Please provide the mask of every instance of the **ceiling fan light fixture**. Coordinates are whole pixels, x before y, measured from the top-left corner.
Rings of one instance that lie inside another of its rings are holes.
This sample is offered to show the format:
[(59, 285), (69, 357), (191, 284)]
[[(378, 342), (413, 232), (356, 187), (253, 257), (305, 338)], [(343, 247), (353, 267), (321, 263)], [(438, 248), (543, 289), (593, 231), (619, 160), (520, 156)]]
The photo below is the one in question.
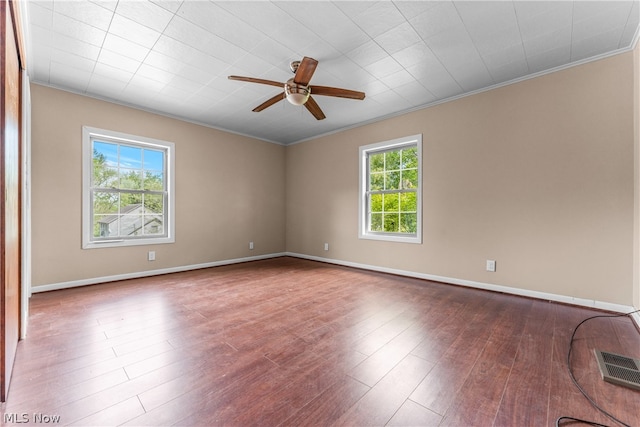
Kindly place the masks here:
[(293, 79), (290, 79), (284, 86), (286, 98), (291, 104), (299, 106), (306, 103), (310, 95), (310, 88), (306, 86), (299, 85), (293, 82)]

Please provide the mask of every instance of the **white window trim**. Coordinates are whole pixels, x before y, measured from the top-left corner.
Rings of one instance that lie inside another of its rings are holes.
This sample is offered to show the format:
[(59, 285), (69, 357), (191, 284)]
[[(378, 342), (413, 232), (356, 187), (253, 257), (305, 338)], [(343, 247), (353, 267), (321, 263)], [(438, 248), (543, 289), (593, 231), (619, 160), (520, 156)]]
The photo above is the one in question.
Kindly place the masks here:
[[(86, 126), (82, 127), (82, 234), (82, 248), (86, 249), (145, 245), (175, 243), (175, 185), (174, 181), (175, 161), (175, 144), (170, 142)], [(167, 230), (167, 236), (130, 239), (120, 239), (97, 241), (91, 241), (92, 230), (91, 209), (91, 169), (93, 156), (91, 140), (96, 137), (102, 137), (108, 140), (145, 146), (166, 150), (166, 177), (168, 189), (166, 218)]]
[[(359, 201), (358, 205), (359, 211), (359, 239), (366, 239), (409, 243), (422, 244), (422, 134), (418, 134), (410, 136), (382, 142), (367, 145), (359, 147)], [(418, 156), (418, 182), (419, 184), (417, 194), (417, 230), (415, 235), (404, 235), (400, 233), (391, 233), (369, 232), (367, 220), (367, 199), (366, 195), (367, 191), (368, 175), (367, 154), (371, 152), (381, 151), (399, 148), (411, 145), (416, 145)]]

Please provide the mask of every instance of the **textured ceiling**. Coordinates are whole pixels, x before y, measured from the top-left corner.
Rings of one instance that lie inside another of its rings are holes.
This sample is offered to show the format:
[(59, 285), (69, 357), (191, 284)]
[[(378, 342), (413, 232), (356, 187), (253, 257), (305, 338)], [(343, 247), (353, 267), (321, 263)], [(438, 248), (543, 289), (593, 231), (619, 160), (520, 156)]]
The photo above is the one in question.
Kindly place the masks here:
[[(221, 1), (50, 1), (28, 1), (26, 8), (27, 68), (32, 81), (279, 143), (288, 144), (425, 106), (539, 73), (631, 48), (637, 38), (640, 10), (638, 1), (357, 1), (339, 2), (317, 1)], [(288, 63), (309, 55), (320, 62), (310, 84), (341, 87), (367, 93), (364, 101), (319, 96), (314, 97), (328, 118), (319, 122), (304, 108), (281, 102), (257, 114), (250, 110), (278, 93), (278, 87), (228, 80), (227, 75), (241, 75), (284, 82), (292, 76)]]

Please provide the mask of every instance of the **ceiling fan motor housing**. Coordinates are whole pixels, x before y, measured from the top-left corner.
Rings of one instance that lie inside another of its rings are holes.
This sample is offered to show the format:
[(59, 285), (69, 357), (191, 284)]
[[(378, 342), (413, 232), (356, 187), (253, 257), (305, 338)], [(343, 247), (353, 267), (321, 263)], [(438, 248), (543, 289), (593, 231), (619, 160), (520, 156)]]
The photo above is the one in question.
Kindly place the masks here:
[(286, 97), (289, 102), (294, 105), (302, 105), (306, 103), (310, 95), (310, 88), (307, 86), (299, 85), (293, 82), (293, 78), (287, 81), (284, 86)]

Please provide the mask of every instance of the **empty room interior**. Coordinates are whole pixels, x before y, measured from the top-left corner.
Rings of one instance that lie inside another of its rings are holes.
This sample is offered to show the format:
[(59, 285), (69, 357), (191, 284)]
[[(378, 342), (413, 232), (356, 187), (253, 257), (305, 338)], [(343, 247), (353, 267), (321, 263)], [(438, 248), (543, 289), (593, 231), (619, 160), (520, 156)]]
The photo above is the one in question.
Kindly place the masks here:
[(0, 230), (2, 333), (0, 391), (3, 425), (442, 426), (640, 426), (640, 12), (640, 1), (330, 1), (2, 0), (2, 128)]

